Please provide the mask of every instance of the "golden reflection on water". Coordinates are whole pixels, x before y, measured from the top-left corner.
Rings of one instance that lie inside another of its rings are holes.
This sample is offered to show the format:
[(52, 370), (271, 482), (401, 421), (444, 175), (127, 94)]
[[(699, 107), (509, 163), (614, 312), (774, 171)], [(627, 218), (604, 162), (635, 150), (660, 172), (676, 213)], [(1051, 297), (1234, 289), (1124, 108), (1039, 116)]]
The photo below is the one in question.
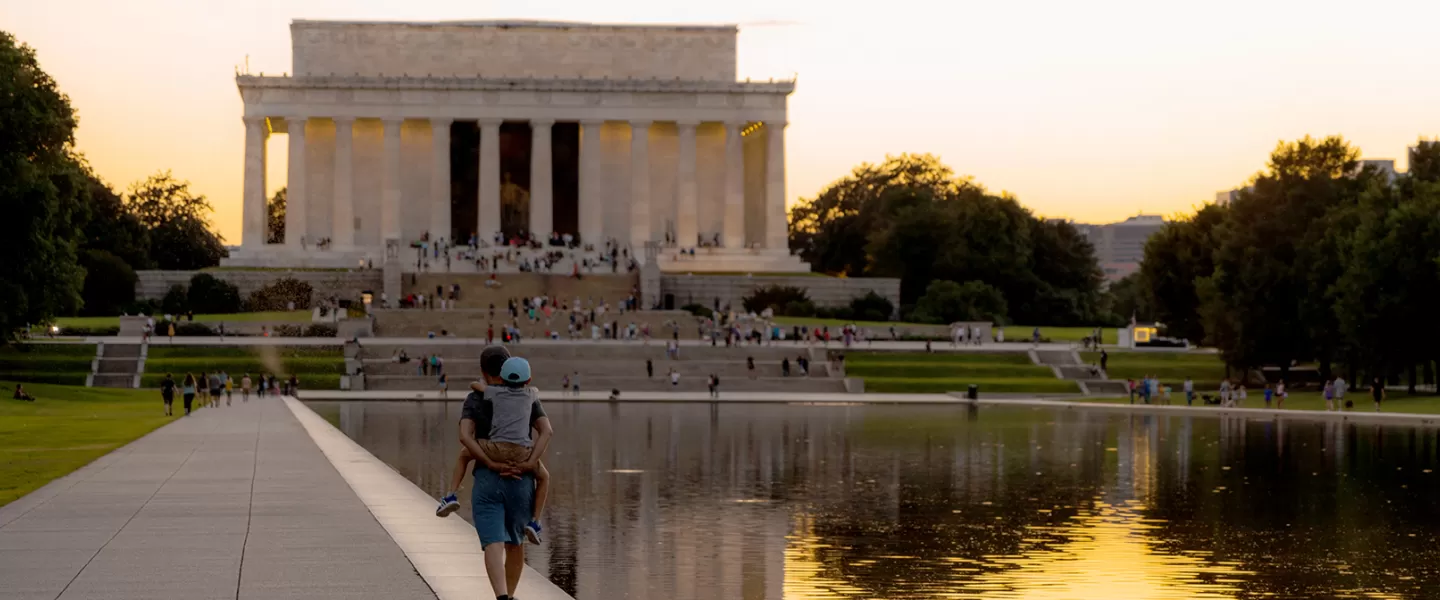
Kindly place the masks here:
[(973, 581), (961, 583), (952, 597), (1023, 598), (1032, 599), (1115, 599), (1230, 598), (1240, 591), (1235, 577), (1254, 574), (1238, 569), (1235, 564), (1211, 563), (1205, 556), (1169, 553), (1160, 548), (1150, 533), (1158, 524), (1143, 517), (1139, 503), (1106, 504), (1101, 502), (1059, 526), (1027, 526), (1024, 544), (1015, 555), (985, 557), (990, 564), (1006, 567), (999, 570), (983, 570)]

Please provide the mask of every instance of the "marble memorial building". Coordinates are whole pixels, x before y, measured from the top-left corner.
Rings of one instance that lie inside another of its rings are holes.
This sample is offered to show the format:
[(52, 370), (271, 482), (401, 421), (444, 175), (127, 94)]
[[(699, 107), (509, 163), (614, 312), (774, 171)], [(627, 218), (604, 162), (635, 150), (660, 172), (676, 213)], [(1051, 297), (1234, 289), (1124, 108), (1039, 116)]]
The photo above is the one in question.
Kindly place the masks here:
[[(794, 81), (737, 81), (736, 26), (609, 25), (553, 22), (358, 22), (297, 20), (292, 23), (293, 74), (241, 74), (235, 79), (244, 103), (245, 148), (242, 244), (225, 263), (238, 266), (352, 266), (369, 259), (377, 266), (424, 236), (465, 244), (473, 234), (490, 243), (498, 230), (510, 236), (528, 231), (540, 239), (567, 232), (592, 245), (612, 239), (670, 271), (808, 271), (787, 249), (784, 138), (787, 96), (794, 90)], [(283, 243), (267, 244), (267, 140), (277, 133), (288, 136), (288, 199)], [(695, 247), (695, 258), (678, 258), (676, 249)]]

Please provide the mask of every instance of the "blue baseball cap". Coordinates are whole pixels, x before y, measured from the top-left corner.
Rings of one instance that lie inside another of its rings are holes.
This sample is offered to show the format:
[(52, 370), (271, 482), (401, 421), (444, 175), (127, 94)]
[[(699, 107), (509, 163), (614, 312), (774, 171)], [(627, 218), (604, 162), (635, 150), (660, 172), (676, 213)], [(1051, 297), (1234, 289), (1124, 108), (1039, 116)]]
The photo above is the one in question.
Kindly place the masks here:
[(531, 371), (530, 366), (527, 360), (519, 357), (511, 357), (503, 363), (500, 373), (500, 377), (506, 384), (522, 384), (531, 380)]

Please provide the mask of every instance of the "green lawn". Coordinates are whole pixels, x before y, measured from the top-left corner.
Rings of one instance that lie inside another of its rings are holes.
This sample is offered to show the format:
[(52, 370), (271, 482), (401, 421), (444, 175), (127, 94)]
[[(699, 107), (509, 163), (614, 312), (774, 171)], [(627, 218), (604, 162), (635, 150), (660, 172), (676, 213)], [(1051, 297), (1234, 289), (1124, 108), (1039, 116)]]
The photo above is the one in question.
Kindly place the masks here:
[[(1190, 377), (1198, 393), (1218, 393), (1219, 383), (1226, 376), (1224, 363), (1218, 354), (1193, 352), (1139, 352), (1118, 350), (1109, 352), (1107, 375), (1114, 380), (1139, 379), (1148, 375), (1158, 377), (1162, 384), (1169, 385), (1178, 391), (1186, 377)], [(1081, 353), (1081, 360), (1088, 364), (1099, 364), (1099, 353)]]
[(94, 344), (62, 344), (42, 343), (38, 344), (10, 345), (0, 347), (0, 380), (69, 385), (84, 385), (87, 376), (91, 371), (91, 361), (95, 358), (96, 348)]
[[(309, 322), (312, 315), (311, 311), (303, 310), (289, 311), (255, 312), (224, 314), (195, 314), (195, 322), (256, 322), (261, 321), (302, 323)], [(119, 327), (119, 317), (115, 316), (107, 317), (58, 317), (56, 322), (63, 330), (67, 328), (86, 328)]]
[(0, 401), (0, 507), (84, 465), (170, 421), (165, 415), (158, 393), (152, 390), (125, 390), (90, 388), (25, 383), (25, 390), (39, 399), (33, 403), (10, 399), (15, 383), (3, 380), (0, 384)]
[(1051, 369), (1033, 364), (1025, 353), (947, 353), (853, 352), (846, 355), (846, 375), (864, 378), (867, 392), (888, 393), (932, 393), (967, 390), (970, 384), (979, 385), (982, 392), (1033, 393), (1079, 393), (1076, 383), (1055, 378)]
[(155, 345), (150, 347), (144, 373), (141, 377), (141, 387), (158, 387), (167, 372), (178, 379), (185, 373), (197, 374), (223, 371), (236, 378), (248, 373), (254, 377), (261, 373), (268, 373), (279, 379), (287, 378), (292, 373), (298, 377), (303, 389), (339, 389), (339, 376), (344, 373), (344, 360), (340, 347), (228, 347)]

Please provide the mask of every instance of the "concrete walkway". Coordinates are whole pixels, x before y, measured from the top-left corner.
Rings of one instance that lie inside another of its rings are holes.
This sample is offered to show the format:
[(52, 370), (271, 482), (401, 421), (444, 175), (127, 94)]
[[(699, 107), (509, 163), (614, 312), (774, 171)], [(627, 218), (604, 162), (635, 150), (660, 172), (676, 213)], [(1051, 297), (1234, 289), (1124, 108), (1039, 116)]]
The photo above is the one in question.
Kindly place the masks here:
[(272, 398), (215, 409), (204, 409), (164, 427), (0, 509), (0, 600), (335, 599), (433, 599), (437, 597), (384, 528), (380, 525), (281, 400)]

